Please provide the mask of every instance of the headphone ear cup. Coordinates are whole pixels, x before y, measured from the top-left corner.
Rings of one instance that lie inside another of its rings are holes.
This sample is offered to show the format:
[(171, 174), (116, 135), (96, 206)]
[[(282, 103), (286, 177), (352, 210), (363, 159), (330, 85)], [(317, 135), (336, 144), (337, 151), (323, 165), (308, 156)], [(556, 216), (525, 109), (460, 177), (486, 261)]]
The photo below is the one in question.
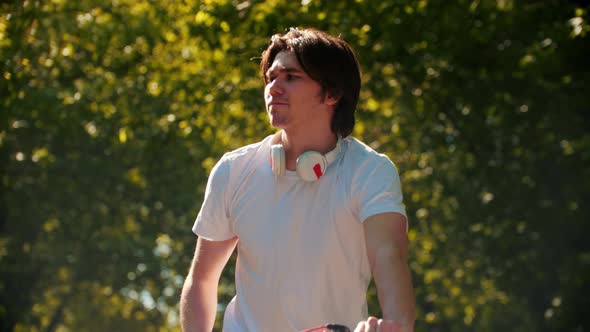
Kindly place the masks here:
[(276, 144), (271, 146), (271, 154), (270, 158), (271, 168), (273, 174), (281, 176), (285, 174), (285, 154), (283, 148), (281, 144)]
[(296, 167), (297, 173), (304, 181), (310, 182), (318, 180), (324, 173), (327, 167), (328, 162), (324, 156), (320, 153), (313, 151), (307, 151), (299, 156)]

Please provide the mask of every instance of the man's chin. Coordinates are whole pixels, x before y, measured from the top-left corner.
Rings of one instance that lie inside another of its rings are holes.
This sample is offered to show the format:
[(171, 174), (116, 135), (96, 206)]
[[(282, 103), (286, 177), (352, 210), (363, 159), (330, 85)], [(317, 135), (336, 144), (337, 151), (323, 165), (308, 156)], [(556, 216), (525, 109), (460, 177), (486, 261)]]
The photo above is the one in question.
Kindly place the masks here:
[(287, 123), (286, 119), (274, 116), (271, 116), (269, 120), (270, 120), (270, 125), (275, 128), (279, 129), (283, 129), (286, 127)]

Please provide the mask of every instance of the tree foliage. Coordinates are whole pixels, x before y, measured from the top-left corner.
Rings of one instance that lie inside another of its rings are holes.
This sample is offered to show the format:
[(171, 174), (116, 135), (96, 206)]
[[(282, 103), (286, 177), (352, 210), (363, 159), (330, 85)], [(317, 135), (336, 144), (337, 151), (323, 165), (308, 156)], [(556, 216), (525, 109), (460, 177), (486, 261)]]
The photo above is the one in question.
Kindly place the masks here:
[[(589, 100), (590, 56), (588, 4), (583, 1), (433, 0), (261, 1), (209, 0), (161, 1), (26, 0), (0, 4), (0, 176), (0, 331), (179, 331), (177, 311), (178, 295), (196, 243), (190, 229), (201, 202), (208, 173), (223, 152), (257, 140), (272, 132), (265, 115), (257, 60), (272, 34), (294, 26), (313, 26), (344, 37), (357, 51), (363, 70), (363, 86), (354, 135), (392, 158), (400, 170), (410, 220), (411, 262), (418, 308), (416, 331), (589, 331), (590, 249), (585, 237), (589, 230), (590, 168)], [(233, 268), (228, 265), (220, 286), (220, 303), (226, 304), (233, 294)], [(379, 315), (375, 291), (372, 287), (367, 295), (372, 313)]]

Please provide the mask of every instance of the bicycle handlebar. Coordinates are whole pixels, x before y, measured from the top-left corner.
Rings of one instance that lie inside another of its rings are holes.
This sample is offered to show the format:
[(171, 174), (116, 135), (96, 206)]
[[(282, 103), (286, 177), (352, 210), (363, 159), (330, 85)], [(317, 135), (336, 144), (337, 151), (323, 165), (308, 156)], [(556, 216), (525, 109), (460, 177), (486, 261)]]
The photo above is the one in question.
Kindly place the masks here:
[(351, 332), (351, 330), (346, 326), (338, 324), (330, 323), (308, 329), (301, 331), (302, 332)]

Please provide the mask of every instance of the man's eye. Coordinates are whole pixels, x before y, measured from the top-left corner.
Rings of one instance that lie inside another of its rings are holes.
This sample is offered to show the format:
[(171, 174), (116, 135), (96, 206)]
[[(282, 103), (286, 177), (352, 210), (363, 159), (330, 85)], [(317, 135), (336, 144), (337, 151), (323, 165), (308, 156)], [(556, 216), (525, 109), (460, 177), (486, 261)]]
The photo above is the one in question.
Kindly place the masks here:
[(296, 77), (295, 75), (287, 74), (286, 77), (287, 80), (290, 81), (296, 78)]

